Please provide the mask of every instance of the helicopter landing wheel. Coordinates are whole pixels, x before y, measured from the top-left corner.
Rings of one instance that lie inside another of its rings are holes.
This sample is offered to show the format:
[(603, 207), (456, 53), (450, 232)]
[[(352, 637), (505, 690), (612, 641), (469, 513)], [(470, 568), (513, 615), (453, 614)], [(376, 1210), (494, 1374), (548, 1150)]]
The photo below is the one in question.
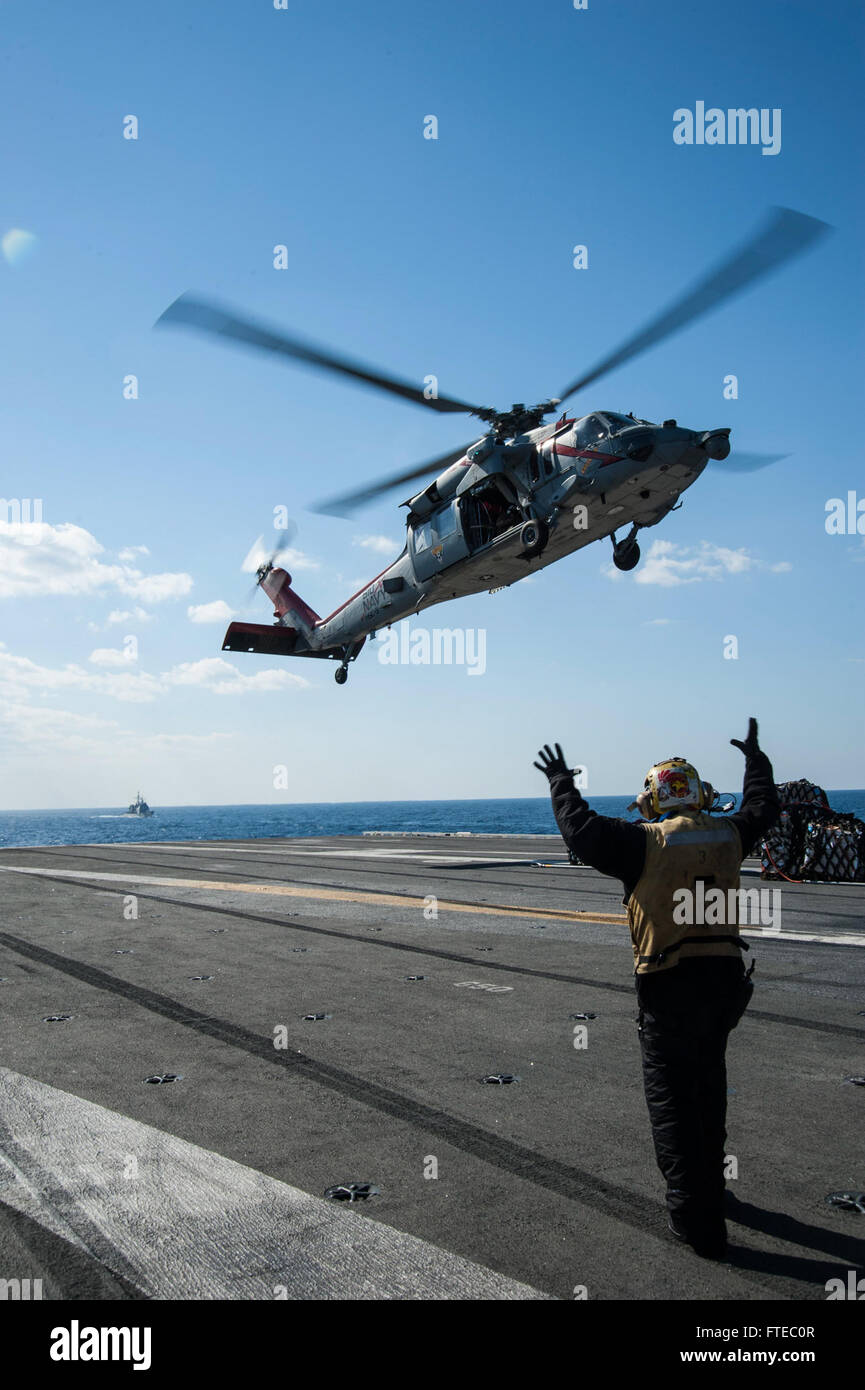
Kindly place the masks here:
[(634, 569), (639, 562), (641, 554), (638, 542), (634, 541), (623, 541), (614, 546), (613, 553), (613, 562), (617, 569), (627, 572)]
[(549, 538), (549, 530), (545, 522), (532, 520), (525, 523), (520, 532), (521, 553), (524, 558), (529, 559), (540, 554), (545, 547)]
[(342, 685), (347, 681), (348, 671), (346, 667), (342, 666), (337, 669), (334, 677), (337, 684)]

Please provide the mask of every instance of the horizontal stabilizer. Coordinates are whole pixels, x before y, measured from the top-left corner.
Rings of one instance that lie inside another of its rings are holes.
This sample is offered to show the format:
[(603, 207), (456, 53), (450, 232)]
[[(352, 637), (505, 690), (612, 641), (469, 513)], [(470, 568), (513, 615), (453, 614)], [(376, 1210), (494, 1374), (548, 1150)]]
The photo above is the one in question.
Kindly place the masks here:
[(227, 629), (222, 646), (222, 651), (235, 651), (282, 655), (293, 655), (297, 640), (297, 632), (294, 628), (278, 625), (263, 625), (240, 622), (232, 622)]

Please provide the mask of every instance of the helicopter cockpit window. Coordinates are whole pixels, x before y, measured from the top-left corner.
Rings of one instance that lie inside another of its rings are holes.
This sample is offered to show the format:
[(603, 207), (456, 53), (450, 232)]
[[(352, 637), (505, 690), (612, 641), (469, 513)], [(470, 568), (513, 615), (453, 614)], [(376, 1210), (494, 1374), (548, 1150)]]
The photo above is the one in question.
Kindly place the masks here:
[(637, 422), (633, 419), (629, 417), (607, 412), (604, 417), (611, 427), (612, 434), (618, 434), (624, 429), (633, 427)]
[(428, 549), (431, 544), (431, 525), (430, 521), (426, 521), (421, 525), (414, 528), (413, 537), (414, 553), (419, 554)]
[(593, 415), (581, 420), (575, 429), (576, 437), (579, 444), (591, 448), (595, 441), (606, 438), (610, 431), (601, 416)]

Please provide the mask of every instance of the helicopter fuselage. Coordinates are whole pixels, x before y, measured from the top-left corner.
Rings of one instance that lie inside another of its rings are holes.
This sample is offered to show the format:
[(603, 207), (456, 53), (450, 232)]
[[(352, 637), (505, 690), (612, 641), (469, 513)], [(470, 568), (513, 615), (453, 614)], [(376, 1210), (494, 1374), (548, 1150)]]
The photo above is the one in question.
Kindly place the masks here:
[(290, 576), (276, 568), (263, 575), (261, 585), (274, 602), (276, 625), (286, 630), (265, 644), (251, 640), (255, 625), (231, 624), (224, 649), (284, 651), (290, 655), (338, 659), (344, 667), (358, 655), (366, 637), (430, 606), (483, 591), (506, 587), (599, 539), (630, 525), (630, 532), (613, 553), (621, 568), (632, 568), (640, 554), (634, 543), (638, 530), (658, 524), (678, 503), (682, 493), (698, 478), (711, 458), (723, 459), (729, 451), (728, 429), (694, 432), (669, 421), (660, 426), (630, 417), (601, 412), (578, 419), (567, 417), (504, 441), (487, 434), (408, 503), (406, 546), (383, 571), (326, 618), (319, 618), (292, 591)]

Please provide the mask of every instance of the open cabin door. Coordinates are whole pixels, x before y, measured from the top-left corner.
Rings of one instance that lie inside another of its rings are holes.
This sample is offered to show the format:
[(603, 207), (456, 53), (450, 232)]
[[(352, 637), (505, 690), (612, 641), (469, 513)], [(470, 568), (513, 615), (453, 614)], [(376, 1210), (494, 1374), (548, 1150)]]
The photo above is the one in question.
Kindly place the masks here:
[(483, 548), (524, 520), (509, 482), (501, 477), (492, 477), (461, 494), (458, 500), (462, 528), (469, 555)]

